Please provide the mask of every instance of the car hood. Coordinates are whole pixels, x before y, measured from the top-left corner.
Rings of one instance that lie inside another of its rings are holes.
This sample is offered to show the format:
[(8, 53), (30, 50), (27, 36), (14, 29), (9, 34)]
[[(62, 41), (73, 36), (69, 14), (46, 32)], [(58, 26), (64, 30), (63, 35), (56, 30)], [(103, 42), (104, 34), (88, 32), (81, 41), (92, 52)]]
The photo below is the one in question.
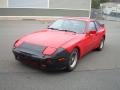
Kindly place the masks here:
[(18, 41), (22, 42), (26, 42), (39, 45), (44, 46), (57, 48), (71, 40), (77, 36), (78, 34), (72, 32), (68, 32), (55, 30), (41, 30), (39, 31), (25, 36)]

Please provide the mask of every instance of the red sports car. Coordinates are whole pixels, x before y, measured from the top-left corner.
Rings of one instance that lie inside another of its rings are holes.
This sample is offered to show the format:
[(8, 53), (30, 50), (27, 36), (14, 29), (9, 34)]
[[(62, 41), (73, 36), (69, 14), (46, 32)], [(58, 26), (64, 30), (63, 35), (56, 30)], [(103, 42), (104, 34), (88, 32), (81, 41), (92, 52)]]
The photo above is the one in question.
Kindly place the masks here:
[(100, 24), (98, 21), (90, 19), (84, 18), (63, 18), (57, 20), (46, 29), (43, 29), (39, 31), (24, 36), (16, 41), (13, 48), (13, 52), (15, 56), (16, 59), (22, 62), (30, 62), (35, 63), (41, 67), (43, 68), (50, 69), (64, 69), (68, 71), (72, 71), (76, 66), (78, 61), (82, 56), (95, 49), (99, 50), (99, 51), (103, 49), (104, 45), (105, 37), (106, 37), (105, 33), (105, 29), (104, 24)]

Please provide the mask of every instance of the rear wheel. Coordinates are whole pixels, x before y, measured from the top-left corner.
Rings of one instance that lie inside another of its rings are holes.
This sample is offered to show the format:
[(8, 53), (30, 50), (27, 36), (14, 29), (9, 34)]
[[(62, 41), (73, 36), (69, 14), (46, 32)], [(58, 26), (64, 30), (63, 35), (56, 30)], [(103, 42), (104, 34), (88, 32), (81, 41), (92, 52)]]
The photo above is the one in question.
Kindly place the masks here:
[(74, 70), (78, 62), (79, 57), (79, 53), (78, 49), (75, 48), (72, 52), (70, 56), (70, 58), (68, 62), (67, 68), (66, 69), (67, 71), (71, 71)]
[(98, 46), (97, 50), (100, 51), (104, 48), (104, 40), (105, 42), (104, 38), (103, 38), (100, 43), (99, 48)]

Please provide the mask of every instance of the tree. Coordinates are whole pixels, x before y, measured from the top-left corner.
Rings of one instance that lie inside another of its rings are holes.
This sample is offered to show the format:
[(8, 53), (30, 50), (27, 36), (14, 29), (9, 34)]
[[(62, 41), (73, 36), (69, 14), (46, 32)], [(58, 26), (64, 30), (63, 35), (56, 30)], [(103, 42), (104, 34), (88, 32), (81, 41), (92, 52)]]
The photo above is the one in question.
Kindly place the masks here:
[(98, 9), (100, 5), (100, 0), (92, 0), (92, 8), (94, 8)]
[(109, 0), (92, 0), (92, 8), (94, 8), (98, 9), (100, 7), (100, 3), (103, 3), (111, 1)]
[(101, 3), (109, 2), (111, 0), (100, 0), (100, 4)]

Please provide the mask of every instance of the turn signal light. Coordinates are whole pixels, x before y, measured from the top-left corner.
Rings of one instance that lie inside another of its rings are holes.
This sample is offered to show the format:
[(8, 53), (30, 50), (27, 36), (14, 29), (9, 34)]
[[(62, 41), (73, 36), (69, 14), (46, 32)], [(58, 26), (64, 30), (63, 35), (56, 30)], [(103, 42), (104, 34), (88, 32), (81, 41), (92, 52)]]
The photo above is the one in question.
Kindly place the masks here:
[(17, 45), (16, 43), (20, 40), (16, 40), (14, 44), (14, 48), (18, 46)]
[(22, 40), (21, 42), (18, 38), (18, 40), (16, 40), (14, 44), (14, 48), (15, 48), (21, 45), (22, 44)]
[(58, 59), (59, 62), (61, 62), (65, 61), (65, 58), (62, 58)]

